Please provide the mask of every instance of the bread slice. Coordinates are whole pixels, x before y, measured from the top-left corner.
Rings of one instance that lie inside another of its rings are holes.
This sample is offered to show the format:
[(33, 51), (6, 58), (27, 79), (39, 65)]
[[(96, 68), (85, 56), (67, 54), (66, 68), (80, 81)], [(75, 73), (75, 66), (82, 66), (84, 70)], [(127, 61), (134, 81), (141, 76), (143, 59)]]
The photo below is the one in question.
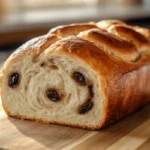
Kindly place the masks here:
[[(104, 21), (102, 26), (98, 23), (76, 24), (58, 27), (49, 31), (49, 33), (43, 36), (33, 39), (22, 46), (11, 55), (5, 63), (0, 74), (0, 90), (2, 103), (7, 114), (13, 117), (38, 121), (46, 123), (53, 123), (90, 129), (92, 130), (99, 129), (130, 114), (150, 101), (150, 62), (149, 55), (150, 46), (148, 29), (139, 28), (127, 25), (120, 21), (110, 21)], [(122, 32), (128, 30), (128, 33)]]

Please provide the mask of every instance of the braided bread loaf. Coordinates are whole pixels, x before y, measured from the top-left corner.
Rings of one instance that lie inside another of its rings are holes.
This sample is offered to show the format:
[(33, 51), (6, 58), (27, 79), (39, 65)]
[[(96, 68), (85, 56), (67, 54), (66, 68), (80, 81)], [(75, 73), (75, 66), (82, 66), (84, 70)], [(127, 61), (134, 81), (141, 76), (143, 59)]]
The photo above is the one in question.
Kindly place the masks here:
[(106, 20), (97, 23), (75, 24), (55, 28), (49, 31), (49, 33), (43, 36), (33, 39), (22, 46), (11, 55), (5, 63), (1, 71), (0, 78), (0, 88), (2, 103), (7, 114), (10, 116), (23, 119), (27, 119), (44, 122), (45, 123), (53, 123), (66, 125), (90, 129), (99, 129), (130, 114), (150, 101), (150, 30), (134, 26), (130, 26), (121, 21), (113, 20)]

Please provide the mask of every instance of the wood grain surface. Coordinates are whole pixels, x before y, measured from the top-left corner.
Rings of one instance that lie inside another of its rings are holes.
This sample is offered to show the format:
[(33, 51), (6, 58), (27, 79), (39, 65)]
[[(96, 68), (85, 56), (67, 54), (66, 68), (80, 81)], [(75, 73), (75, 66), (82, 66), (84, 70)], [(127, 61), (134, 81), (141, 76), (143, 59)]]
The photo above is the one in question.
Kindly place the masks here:
[(60, 150), (58, 149), (65, 150), (105, 150), (103, 149), (112, 150), (135, 150), (133, 149), (141, 150), (150, 150), (150, 105), (146, 106), (135, 113), (118, 122), (103, 129), (98, 131), (91, 131), (75, 128), (50, 124), (46, 124), (38, 123), (26, 120), (21, 120), (9, 117), (5, 113), (1, 105), (0, 106), (0, 150), (7, 150), (5, 149), (14, 150)]

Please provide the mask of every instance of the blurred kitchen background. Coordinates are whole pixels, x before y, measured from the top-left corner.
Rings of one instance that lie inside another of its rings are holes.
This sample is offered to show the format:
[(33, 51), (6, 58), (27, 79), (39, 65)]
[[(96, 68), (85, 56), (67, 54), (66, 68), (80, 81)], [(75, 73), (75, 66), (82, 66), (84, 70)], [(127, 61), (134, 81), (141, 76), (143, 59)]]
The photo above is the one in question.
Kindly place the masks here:
[(59, 25), (63, 25), (73, 23), (85, 22), (94, 21), (99, 21), (105, 19), (120, 19), (129, 23), (133, 25), (139, 25), (145, 27), (150, 28), (150, 0), (0, 0), (0, 67), (3, 62), (8, 56), (8, 55), (24, 42), (32, 38), (46, 33), (52, 28)]

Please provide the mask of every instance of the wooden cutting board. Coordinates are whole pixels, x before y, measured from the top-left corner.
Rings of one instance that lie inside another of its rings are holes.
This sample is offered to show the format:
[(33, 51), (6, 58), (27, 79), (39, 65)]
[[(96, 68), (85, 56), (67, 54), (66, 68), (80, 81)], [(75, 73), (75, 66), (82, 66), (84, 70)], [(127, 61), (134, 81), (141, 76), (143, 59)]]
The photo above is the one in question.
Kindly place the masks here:
[(150, 104), (137, 112), (114, 124), (109, 126), (106, 128), (99, 131), (91, 131), (80, 129), (63, 126), (48, 124), (37, 123), (35, 122), (7, 117), (1, 105), (0, 106), (0, 150), (10, 149), (11, 150), (56, 150), (60, 149), (65, 150), (89, 150), (87, 149), (94, 150), (105, 150), (103, 149), (112, 150), (135, 150), (133, 149), (142, 150), (150, 150)]

